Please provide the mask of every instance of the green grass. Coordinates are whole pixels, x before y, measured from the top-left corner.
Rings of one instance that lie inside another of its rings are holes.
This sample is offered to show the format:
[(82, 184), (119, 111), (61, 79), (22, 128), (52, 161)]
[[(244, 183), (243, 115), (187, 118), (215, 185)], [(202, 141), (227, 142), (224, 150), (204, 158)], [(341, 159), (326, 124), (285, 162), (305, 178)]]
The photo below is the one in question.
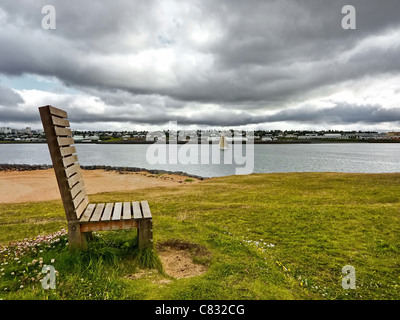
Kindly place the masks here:
[[(58, 242), (40, 247), (35, 252), (31, 250), (15, 260), (14, 248), (0, 254), (3, 270), (0, 274), (0, 298), (7, 299), (398, 299), (400, 289), (400, 174), (285, 173), (281, 174), (259, 174), (214, 178), (200, 183), (177, 187), (145, 189), (133, 192), (106, 193), (89, 196), (92, 202), (110, 202), (147, 199), (153, 212), (154, 252), (139, 252), (137, 248), (136, 230), (97, 233), (89, 244), (89, 251), (82, 253), (69, 253), (66, 243), (66, 236), (60, 236)], [(61, 201), (15, 204), (0, 204), (0, 243), (5, 245), (9, 242), (54, 232), (67, 227)], [(195, 262), (208, 265), (208, 271), (200, 276), (183, 279), (173, 279), (165, 274), (157, 254), (157, 244), (168, 242), (177, 239), (204, 247), (209, 253), (206, 258), (196, 257)], [(32, 260), (42, 258), (44, 264), (53, 264), (58, 273), (56, 290), (43, 290), (37, 276), (38, 264), (32, 265)], [(356, 271), (356, 289), (344, 290), (341, 285), (341, 268), (346, 265), (353, 265)], [(133, 280), (128, 276), (149, 268), (144, 277)]]

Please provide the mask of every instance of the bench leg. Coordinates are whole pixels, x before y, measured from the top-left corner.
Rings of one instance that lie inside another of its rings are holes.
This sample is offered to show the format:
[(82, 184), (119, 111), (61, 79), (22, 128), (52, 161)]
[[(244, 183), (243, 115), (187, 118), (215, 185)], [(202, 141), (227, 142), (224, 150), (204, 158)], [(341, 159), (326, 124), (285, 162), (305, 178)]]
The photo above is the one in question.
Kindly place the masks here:
[(140, 219), (138, 225), (138, 235), (139, 249), (141, 250), (147, 248), (153, 248), (153, 238), (152, 223), (152, 219)]
[(86, 234), (80, 231), (80, 224), (72, 221), (68, 223), (68, 237), (69, 249), (71, 250), (78, 249), (83, 250), (87, 250), (87, 243)]

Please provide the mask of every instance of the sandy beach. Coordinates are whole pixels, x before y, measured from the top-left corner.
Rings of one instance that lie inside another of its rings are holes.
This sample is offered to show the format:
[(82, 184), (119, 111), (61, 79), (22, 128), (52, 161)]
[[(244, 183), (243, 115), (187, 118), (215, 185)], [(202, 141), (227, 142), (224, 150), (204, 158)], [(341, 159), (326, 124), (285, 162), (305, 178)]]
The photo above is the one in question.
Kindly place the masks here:
[[(82, 170), (82, 173), (86, 188), (88, 194), (94, 194), (103, 192), (122, 191), (164, 186), (179, 186), (201, 182), (194, 178), (184, 176), (169, 174), (156, 175), (146, 172), (124, 172), (122, 173), (114, 171), (96, 170)], [(23, 171), (18, 171), (0, 172), (0, 203), (13, 203), (41, 201), (60, 199), (60, 196), (53, 168), (47, 170)], [(191, 179), (191, 182), (185, 182), (186, 179)]]

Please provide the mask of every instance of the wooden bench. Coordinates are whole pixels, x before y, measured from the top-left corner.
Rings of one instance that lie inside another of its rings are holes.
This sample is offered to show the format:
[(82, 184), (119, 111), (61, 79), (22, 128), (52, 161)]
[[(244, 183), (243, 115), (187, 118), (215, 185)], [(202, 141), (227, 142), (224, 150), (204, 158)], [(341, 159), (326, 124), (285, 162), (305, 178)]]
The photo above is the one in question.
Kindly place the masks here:
[(87, 249), (87, 236), (92, 231), (115, 230), (137, 228), (138, 232), (139, 249), (152, 248), (152, 217), (149, 206), (147, 201), (137, 201), (91, 204), (88, 199), (81, 173), (77, 155), (73, 140), (67, 113), (64, 111), (48, 105), (39, 108), (41, 118), (46, 136), (46, 138), (57, 180), (68, 223), (68, 229), (69, 245), (70, 249)]

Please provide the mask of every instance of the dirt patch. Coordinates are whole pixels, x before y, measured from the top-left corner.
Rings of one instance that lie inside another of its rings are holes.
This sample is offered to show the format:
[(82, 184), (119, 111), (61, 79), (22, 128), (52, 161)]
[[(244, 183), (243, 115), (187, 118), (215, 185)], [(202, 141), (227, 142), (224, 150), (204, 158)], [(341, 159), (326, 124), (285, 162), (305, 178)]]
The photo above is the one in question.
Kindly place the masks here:
[(208, 270), (207, 264), (210, 260), (211, 256), (205, 247), (195, 244), (193, 244), (176, 239), (157, 244), (157, 248), (159, 252), (159, 256), (164, 268), (165, 273), (174, 278), (179, 279), (202, 275)]

